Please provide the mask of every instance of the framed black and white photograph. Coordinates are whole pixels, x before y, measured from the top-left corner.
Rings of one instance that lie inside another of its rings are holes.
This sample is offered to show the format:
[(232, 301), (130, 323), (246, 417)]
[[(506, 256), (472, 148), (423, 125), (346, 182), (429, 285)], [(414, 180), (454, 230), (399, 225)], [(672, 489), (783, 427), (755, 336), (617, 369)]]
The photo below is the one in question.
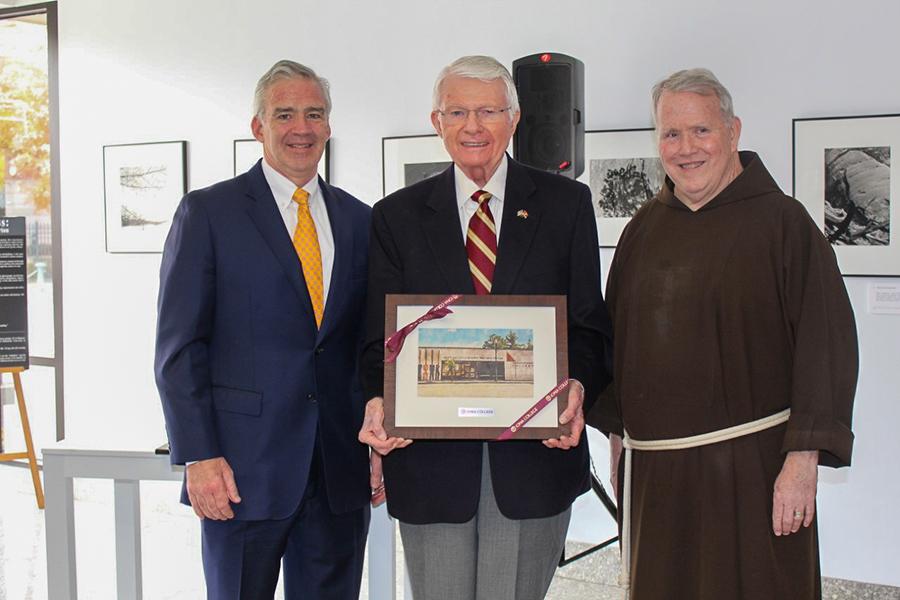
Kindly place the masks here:
[[(513, 426), (567, 376), (567, 337), (565, 298), (559, 296), (461, 295), (451, 304), (449, 315), (420, 322), (414, 329), (406, 328), (447, 298), (439, 295), (391, 295), (386, 298), (385, 329), (387, 338), (400, 328), (407, 332), (395, 360), (386, 359), (384, 385), (385, 427), (389, 434), (408, 438), (471, 439), (494, 439)], [(559, 426), (558, 417), (565, 407), (567, 396), (564, 391), (537, 413), (524, 426), (514, 429), (516, 439), (543, 439), (559, 436), (568, 426)]]
[(615, 247), (624, 227), (642, 205), (657, 194), (663, 183), (665, 175), (657, 153), (654, 128), (637, 129), (587, 131), (585, 135), (585, 172), (577, 179), (590, 186), (601, 247)]
[[(236, 176), (249, 170), (263, 155), (263, 144), (252, 137), (247, 139), (237, 139), (233, 141), (233, 174)], [(326, 141), (325, 148), (323, 155), (319, 162), (317, 170), (319, 175), (327, 182), (329, 181), (330, 163), (330, 153), (331, 139)]]
[(384, 197), (393, 192), (437, 174), (447, 168), (453, 162), (444, 147), (443, 140), (435, 134), (433, 135), (390, 137), (382, 138), (383, 193)]
[(835, 251), (843, 275), (900, 276), (900, 232), (891, 230), (894, 213), (892, 198), (897, 200), (896, 187), (898, 178), (892, 172), (892, 156), (900, 146), (900, 115), (871, 116), (793, 119), (793, 195), (804, 205)]
[(187, 190), (187, 172), (186, 141), (162, 142), (113, 145), (103, 146), (103, 160), (106, 236), (106, 251), (112, 253), (161, 253), (177, 205)]

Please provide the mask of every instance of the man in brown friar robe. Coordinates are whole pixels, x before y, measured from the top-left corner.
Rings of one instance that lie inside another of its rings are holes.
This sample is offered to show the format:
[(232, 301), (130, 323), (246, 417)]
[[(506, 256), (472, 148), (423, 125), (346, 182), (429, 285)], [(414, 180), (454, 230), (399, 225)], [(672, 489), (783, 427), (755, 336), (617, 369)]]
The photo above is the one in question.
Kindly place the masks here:
[[(614, 465), (621, 452), (623, 431), (632, 447), (630, 584), (632, 600), (807, 600), (821, 597), (815, 506), (817, 466), (849, 466), (852, 447), (851, 417), (858, 367), (855, 320), (833, 252), (800, 203), (782, 193), (756, 153), (736, 151), (741, 127), (727, 90), (704, 68), (678, 72), (655, 86), (653, 96), (660, 157), (668, 177), (661, 192), (635, 215), (621, 237), (609, 275), (607, 298), (615, 329), (615, 385), (592, 420), (610, 435)], [(685, 438), (758, 421), (790, 408), (788, 420), (758, 432), (707, 445), (656, 451), (636, 449), (636, 441)]]

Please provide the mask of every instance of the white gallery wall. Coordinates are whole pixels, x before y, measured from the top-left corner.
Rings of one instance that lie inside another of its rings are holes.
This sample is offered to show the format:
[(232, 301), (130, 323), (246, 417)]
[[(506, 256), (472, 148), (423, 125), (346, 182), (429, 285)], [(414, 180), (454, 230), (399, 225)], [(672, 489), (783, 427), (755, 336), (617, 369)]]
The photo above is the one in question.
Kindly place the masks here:
[[(586, 123), (588, 129), (649, 127), (649, 87), (676, 68), (709, 66), (731, 90), (744, 125), (741, 147), (758, 151), (783, 189), (791, 190), (791, 118), (900, 112), (900, 79), (893, 64), (900, 4), (892, 1), (768, 0), (741, 3), (713, 0), (608, 2), (597, 0), (570, 2), (463, 0), (451, 3), (408, 0), (379, 2), (259, 0), (253, 2), (228, 0), (59, 0), (62, 237), (64, 286), (66, 432), (72, 438), (94, 438), (118, 432), (164, 441), (163, 420), (151, 372), (159, 255), (109, 254), (105, 252), (102, 145), (119, 143), (188, 140), (189, 187), (196, 188), (232, 176), (232, 139), (249, 137), (251, 93), (257, 78), (279, 57), (310, 64), (333, 83), (332, 182), (372, 204), (381, 197), (381, 137), (428, 133), (431, 87), (439, 68), (462, 54), (492, 54), (509, 65), (516, 57), (547, 50), (575, 55), (586, 64)], [(874, 278), (847, 278), (847, 284), (857, 315), (862, 353), (861, 376), (855, 412), (856, 445), (852, 469), (822, 470), (819, 503), (824, 575), (900, 586), (897, 562), (900, 523), (893, 510), (900, 495), (900, 437), (895, 433), (900, 422), (900, 317), (868, 314), (865, 295)], [(612, 253), (604, 250), (604, 266)]]

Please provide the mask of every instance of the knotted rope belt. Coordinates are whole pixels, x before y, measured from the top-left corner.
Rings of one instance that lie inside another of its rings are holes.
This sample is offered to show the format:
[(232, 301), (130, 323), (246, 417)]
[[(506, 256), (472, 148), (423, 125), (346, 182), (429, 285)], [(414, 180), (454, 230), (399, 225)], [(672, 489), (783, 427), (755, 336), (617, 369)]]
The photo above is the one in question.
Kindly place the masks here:
[(621, 536), (622, 568), (620, 574), (620, 585), (626, 589), (626, 595), (630, 585), (631, 559), (631, 542), (630, 538), (631, 520), (631, 470), (632, 454), (633, 450), (646, 451), (655, 451), (678, 450), (713, 444), (753, 434), (774, 427), (787, 421), (790, 415), (790, 409), (786, 409), (775, 414), (750, 422), (707, 433), (686, 437), (662, 440), (641, 441), (630, 438), (626, 430), (622, 441), (625, 452), (622, 531)]

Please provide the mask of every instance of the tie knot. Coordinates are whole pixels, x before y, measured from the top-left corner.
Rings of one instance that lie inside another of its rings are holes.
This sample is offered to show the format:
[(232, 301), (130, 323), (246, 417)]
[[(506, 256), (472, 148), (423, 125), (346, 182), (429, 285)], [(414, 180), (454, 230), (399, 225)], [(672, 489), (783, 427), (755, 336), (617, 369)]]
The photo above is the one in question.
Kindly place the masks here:
[(471, 200), (475, 202), (480, 206), (489, 201), (492, 196), (490, 193), (483, 190), (479, 190), (471, 195)]
[(308, 207), (309, 193), (301, 187), (296, 190), (292, 196), (292, 200), (297, 203), (301, 207)]

